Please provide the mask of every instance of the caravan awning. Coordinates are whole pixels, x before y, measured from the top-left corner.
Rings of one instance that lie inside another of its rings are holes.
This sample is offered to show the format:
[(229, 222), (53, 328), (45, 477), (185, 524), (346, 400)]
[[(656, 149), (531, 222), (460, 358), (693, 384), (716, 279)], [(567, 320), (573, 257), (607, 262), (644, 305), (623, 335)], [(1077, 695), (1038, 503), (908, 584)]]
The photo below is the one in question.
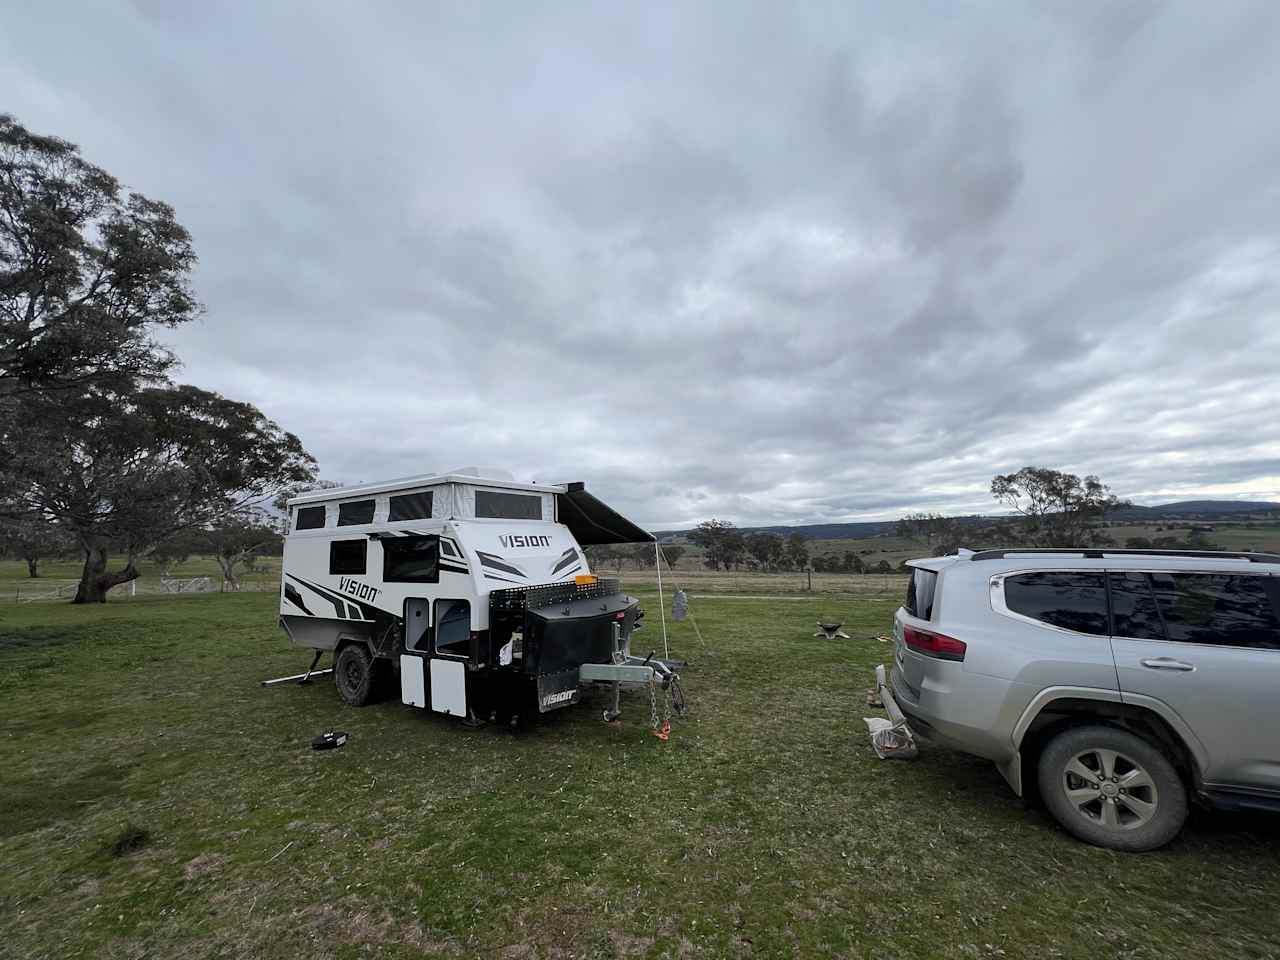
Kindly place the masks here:
[(566, 492), (556, 494), (558, 522), (567, 526), (579, 544), (586, 546), (603, 544), (649, 542), (655, 541), (655, 537), (632, 523), (586, 491), (583, 482), (566, 484)]

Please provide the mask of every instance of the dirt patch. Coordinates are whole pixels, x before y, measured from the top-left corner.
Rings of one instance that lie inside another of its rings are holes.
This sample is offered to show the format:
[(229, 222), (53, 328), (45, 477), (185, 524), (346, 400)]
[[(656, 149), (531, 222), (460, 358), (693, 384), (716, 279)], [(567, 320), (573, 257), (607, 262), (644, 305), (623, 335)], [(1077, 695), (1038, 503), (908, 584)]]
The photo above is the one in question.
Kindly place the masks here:
[(226, 857), (220, 854), (202, 854), (187, 862), (183, 869), (183, 875), (186, 880), (195, 880), (221, 869), (226, 864)]
[(386, 910), (353, 911), (334, 904), (312, 904), (300, 912), (307, 925), (325, 942), (339, 941), (361, 946), (384, 947), (395, 945), (408, 945), (428, 954), (455, 955), (460, 952), (456, 943), (434, 937), (417, 921), (398, 918)]
[(610, 931), (608, 937), (615, 951), (615, 956), (622, 957), (638, 956), (647, 952), (654, 945), (654, 936), (638, 936), (630, 935), (620, 931)]

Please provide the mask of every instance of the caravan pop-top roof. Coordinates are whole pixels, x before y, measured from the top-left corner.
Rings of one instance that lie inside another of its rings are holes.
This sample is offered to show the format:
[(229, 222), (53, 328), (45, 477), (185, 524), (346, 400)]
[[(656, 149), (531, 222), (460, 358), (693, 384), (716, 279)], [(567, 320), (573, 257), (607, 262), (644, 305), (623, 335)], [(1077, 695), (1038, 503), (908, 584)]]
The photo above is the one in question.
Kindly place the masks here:
[[(421, 490), (452, 484), (458, 485), (457, 489), (476, 487), (552, 495), (556, 514), (543, 520), (565, 524), (580, 545), (649, 542), (655, 538), (587, 492), (583, 482), (557, 484), (519, 483), (508, 474), (497, 471), (466, 468), (439, 474), (431, 474), (356, 485), (309, 491), (287, 500), (289, 507), (336, 503), (357, 498), (370, 498), (411, 490)], [(469, 510), (465, 515), (448, 517), (452, 519), (466, 519), (476, 516)]]
[(462, 483), (472, 485), (541, 493), (564, 493), (571, 484), (543, 484), (518, 482), (510, 479), (454, 471), (443, 474), (430, 474), (362, 484), (308, 491), (288, 500), (289, 506), (326, 502), (358, 496), (368, 496), (447, 483)]

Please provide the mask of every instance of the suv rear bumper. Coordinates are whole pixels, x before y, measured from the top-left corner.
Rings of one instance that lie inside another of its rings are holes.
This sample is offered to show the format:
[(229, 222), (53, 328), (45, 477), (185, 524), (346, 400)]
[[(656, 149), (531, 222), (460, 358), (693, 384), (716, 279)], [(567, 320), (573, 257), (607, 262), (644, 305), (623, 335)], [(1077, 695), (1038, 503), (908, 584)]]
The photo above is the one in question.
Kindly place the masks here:
[[(894, 721), (905, 719), (914, 733), (936, 744), (993, 761), (1018, 796), (1022, 794), (1020, 754), (1010, 741), (1003, 741), (994, 731), (1002, 728), (997, 724), (971, 725), (941, 716), (937, 710), (930, 709), (927, 692), (916, 698), (902, 677), (897, 665), (887, 670), (884, 664), (876, 668), (877, 686), (886, 710)], [(948, 697), (942, 705), (955, 703), (955, 697)]]

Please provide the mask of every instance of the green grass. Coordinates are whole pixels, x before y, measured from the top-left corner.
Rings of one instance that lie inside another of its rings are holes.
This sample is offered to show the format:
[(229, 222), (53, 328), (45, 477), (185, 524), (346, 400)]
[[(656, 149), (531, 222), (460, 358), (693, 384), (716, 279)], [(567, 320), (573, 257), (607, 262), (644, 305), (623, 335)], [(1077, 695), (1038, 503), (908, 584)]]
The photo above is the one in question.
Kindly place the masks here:
[[(895, 601), (826, 595), (807, 603), (695, 598), (701, 646), (688, 622), (675, 626), (672, 653), (690, 660), (684, 683), (693, 709), (664, 745), (645, 732), (646, 704), (631, 694), (620, 727), (599, 722), (600, 700), (548, 718), (525, 732), (464, 728), (456, 721), (389, 702), (359, 710), (343, 707), (327, 680), (307, 687), (260, 688), (258, 679), (304, 668), (305, 653), (287, 648), (274, 626), (274, 597), (250, 594), (141, 599), (85, 609), (57, 603), (0, 608), (0, 955), (18, 957), (792, 957), (1269, 957), (1280, 951), (1279, 820), (1198, 813), (1174, 845), (1152, 855), (1124, 856), (1081, 845), (1014, 798), (990, 764), (927, 746), (915, 764), (875, 760), (861, 720), (871, 669), (889, 650), (870, 637), (888, 627)], [(811, 637), (815, 618), (847, 615), (853, 641), (830, 643)], [(344, 749), (314, 753), (309, 739), (328, 727), (351, 733)], [(657, 642), (655, 625), (638, 647)]]

